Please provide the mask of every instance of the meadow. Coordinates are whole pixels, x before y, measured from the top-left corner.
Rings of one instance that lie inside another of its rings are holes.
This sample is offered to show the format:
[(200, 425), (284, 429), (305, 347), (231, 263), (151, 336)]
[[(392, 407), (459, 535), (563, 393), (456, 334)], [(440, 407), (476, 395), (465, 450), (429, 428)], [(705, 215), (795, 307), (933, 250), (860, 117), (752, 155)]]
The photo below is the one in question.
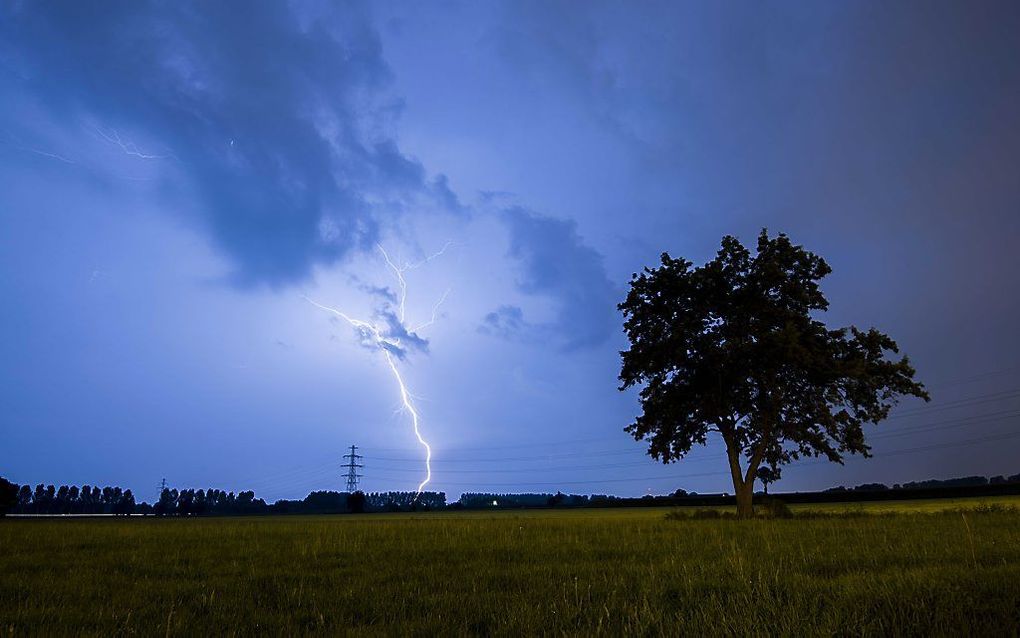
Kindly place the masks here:
[(477, 634), (685, 634), (708, 635), (922, 634), (1016, 635), (1020, 626), (1020, 510), (1007, 505), (988, 506), (986, 501), (886, 503), (873, 506), (794, 508), (803, 518), (739, 520), (668, 519), (664, 509), (562, 510), (344, 516), (159, 519), (0, 519), (0, 634), (180, 635), (345, 633), (420, 635)]

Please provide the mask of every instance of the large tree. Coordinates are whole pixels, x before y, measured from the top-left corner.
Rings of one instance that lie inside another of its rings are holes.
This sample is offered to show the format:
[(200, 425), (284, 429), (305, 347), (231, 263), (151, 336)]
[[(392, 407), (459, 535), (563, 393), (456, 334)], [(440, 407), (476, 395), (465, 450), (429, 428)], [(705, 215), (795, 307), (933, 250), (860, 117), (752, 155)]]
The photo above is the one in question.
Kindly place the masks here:
[(862, 426), (884, 420), (901, 395), (929, 398), (907, 358), (888, 358), (899, 351), (894, 340), (874, 329), (829, 328), (816, 317), (829, 306), (817, 283), (832, 271), (822, 258), (794, 244), (783, 233), (773, 238), (763, 229), (754, 255), (733, 236), (724, 237), (717, 256), (703, 266), (663, 253), (660, 266), (633, 276), (626, 300), (620, 304), (631, 349), (622, 352), (621, 390), (639, 385), (642, 414), (625, 429), (637, 439), (647, 441), (650, 456), (665, 463), (681, 460), (696, 445), (705, 445), (710, 432), (718, 433), (724, 443), (740, 516), (753, 515), (753, 485), (761, 469), (773, 480), (779, 478), (781, 466), (804, 456), (822, 456), (841, 464), (845, 454), (870, 455)]

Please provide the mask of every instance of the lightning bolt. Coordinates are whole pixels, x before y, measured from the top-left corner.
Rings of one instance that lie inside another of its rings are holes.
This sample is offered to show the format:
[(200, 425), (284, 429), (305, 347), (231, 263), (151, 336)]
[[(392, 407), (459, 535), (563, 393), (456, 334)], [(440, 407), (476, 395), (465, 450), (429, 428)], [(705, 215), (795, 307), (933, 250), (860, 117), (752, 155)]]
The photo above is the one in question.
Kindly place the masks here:
[[(411, 415), (413, 431), (419, 443), (425, 450), (425, 477), (416, 488), (415, 500), (432, 479), (431, 465), (432, 449), (422, 434), (420, 427), (420, 415), (398, 367), (394, 353), (402, 351), (403, 347), (399, 337), (390, 336), (384, 331), (386, 327), (371, 322), (351, 317), (341, 310), (321, 304), (303, 295), (304, 300), (316, 307), (340, 317), (356, 330), (363, 345), (380, 349), (398, 386), (403, 408)], [(440, 251), (418, 262), (413, 263), (405, 262), (403, 266), (397, 266), (382, 246), (376, 245), (397, 280), (400, 288), (398, 300), (398, 318), (402, 327), (410, 333), (414, 333), (435, 323), (439, 309), (451, 292), (448, 288), (432, 309), (431, 319), (410, 329), (405, 325), (406, 311), (407, 283), (404, 274), (430, 262), (444, 253), (453, 243), (448, 241)]]
[(108, 133), (98, 126), (93, 125), (92, 130), (107, 142), (120, 148), (125, 154), (145, 160), (177, 159), (175, 155), (171, 154), (159, 155), (142, 152), (138, 146), (132, 141), (123, 139), (115, 129), (110, 129)]
[(425, 464), (426, 472), (426, 476), (417, 487), (416, 491), (415, 500), (419, 496), (424, 488), (431, 480), (431, 458), (432, 454), (431, 447), (427, 441), (423, 438), (419, 428), (419, 416), (404, 382), (395, 363), (393, 356), (388, 350), (384, 350), (384, 354), (395, 379), (399, 385), (402, 402), (406, 410), (411, 414), (414, 433), (419, 443), (425, 448), (426, 454)]
[[(10, 135), (4, 131), (0, 131), (0, 145), (55, 160), (70, 165), (78, 166), (85, 170), (118, 179), (137, 182), (152, 181), (152, 177), (140, 177), (111, 173), (86, 157), (79, 159), (61, 154), (22, 144), (16, 137)], [(122, 149), (126, 154), (144, 159), (177, 159), (175, 155), (154, 155), (142, 153), (133, 142), (123, 140), (115, 131), (112, 136), (93, 126), (94, 135)]]
[(67, 164), (76, 165), (79, 163), (74, 160), (57, 153), (47, 151), (24, 145), (14, 136), (9, 134), (5, 131), (0, 131), (0, 144), (13, 148), (20, 151), (32, 153), (44, 157), (56, 160)]
[(448, 296), (451, 290), (448, 288), (434, 306), (433, 306), (430, 320), (415, 327), (410, 331), (416, 333), (421, 330), (434, 324), (436, 320), (438, 311)]

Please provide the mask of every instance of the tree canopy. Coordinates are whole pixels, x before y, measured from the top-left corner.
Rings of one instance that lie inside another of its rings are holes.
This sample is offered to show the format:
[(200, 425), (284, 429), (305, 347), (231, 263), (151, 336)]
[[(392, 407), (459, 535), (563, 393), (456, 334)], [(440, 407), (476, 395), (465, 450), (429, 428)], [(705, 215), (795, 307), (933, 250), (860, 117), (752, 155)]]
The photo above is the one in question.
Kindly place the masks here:
[(0, 476), (0, 516), (3, 516), (17, 504), (19, 490), (17, 485), (8, 481), (4, 478)]
[(771, 481), (779, 478), (781, 466), (804, 456), (822, 456), (840, 464), (846, 454), (870, 455), (862, 425), (884, 420), (901, 395), (929, 398), (907, 357), (888, 358), (899, 351), (895, 341), (875, 329), (829, 328), (815, 317), (829, 308), (818, 282), (832, 271), (824, 259), (792, 243), (784, 233), (772, 238), (763, 229), (754, 255), (733, 236), (725, 236), (715, 258), (702, 266), (662, 253), (661, 266), (633, 275), (626, 300), (619, 305), (631, 347), (622, 353), (621, 390), (639, 385), (642, 414), (625, 429), (637, 439), (647, 441), (650, 456), (666, 463), (682, 459), (696, 445), (705, 445), (710, 432), (717, 432), (724, 441), (740, 514), (751, 515), (753, 484), (761, 468)]

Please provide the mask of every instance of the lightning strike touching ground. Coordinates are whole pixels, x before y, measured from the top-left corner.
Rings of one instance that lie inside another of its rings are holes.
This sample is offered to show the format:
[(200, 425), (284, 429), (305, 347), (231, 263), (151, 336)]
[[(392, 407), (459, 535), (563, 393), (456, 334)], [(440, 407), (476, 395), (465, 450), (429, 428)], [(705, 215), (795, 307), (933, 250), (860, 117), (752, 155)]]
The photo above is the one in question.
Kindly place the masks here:
[(426, 472), (426, 476), (422, 482), (417, 486), (415, 498), (419, 496), (423, 489), (431, 480), (431, 446), (422, 436), (419, 427), (419, 415), (401, 376), (392, 355), (388, 350), (384, 350), (384, 354), (391, 370), (399, 386), (402, 402), (406, 410), (411, 414), (413, 429), (416, 437), (420, 444), (425, 448), (426, 454), (425, 464)]
[[(319, 303), (303, 296), (304, 300), (317, 307), (341, 318), (353, 327), (359, 335), (362, 345), (382, 351), (387, 363), (398, 386), (403, 407), (411, 416), (413, 431), (419, 443), (425, 450), (425, 477), (416, 488), (415, 500), (432, 478), (431, 465), (432, 450), (430, 445), (423, 436), (420, 429), (420, 416), (397, 365), (397, 358), (403, 358), (408, 346), (402, 342), (401, 334), (391, 334), (394, 330), (393, 325), (379, 324), (353, 318), (342, 311)], [(400, 288), (398, 300), (397, 317), (400, 329), (405, 335), (417, 337), (418, 331), (433, 324), (436, 320), (439, 309), (451, 291), (447, 289), (437, 303), (433, 306), (430, 320), (409, 329), (405, 324), (406, 311), (407, 283), (403, 273), (417, 268), (442, 255), (450, 246), (452, 242), (448, 242), (441, 250), (419, 262), (412, 263), (408, 262), (401, 266), (396, 265), (381, 245), (376, 245), (384, 259), (396, 277)]]

